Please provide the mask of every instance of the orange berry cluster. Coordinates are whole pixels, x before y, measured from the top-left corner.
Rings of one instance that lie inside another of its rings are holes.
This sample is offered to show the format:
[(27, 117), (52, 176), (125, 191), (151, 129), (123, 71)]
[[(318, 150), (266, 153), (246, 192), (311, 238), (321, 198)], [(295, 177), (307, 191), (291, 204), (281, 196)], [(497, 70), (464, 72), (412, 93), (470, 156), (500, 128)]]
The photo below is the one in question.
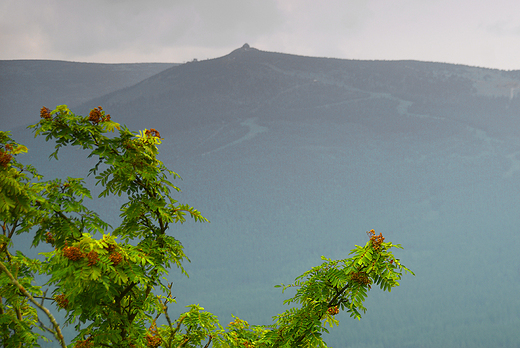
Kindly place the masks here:
[(0, 149), (0, 165), (7, 169), (8, 165), (12, 158), (12, 155), (7, 152), (12, 150), (12, 145), (6, 143), (5, 148), (6, 151)]
[(83, 252), (77, 247), (64, 247), (63, 250), (63, 255), (70, 260), (75, 261), (77, 261), (81, 259), (85, 256)]
[(160, 346), (162, 342), (162, 340), (160, 336), (156, 335), (147, 335), (146, 337), (147, 343), (147, 347), (152, 348), (156, 348)]
[(90, 337), (86, 340), (81, 340), (76, 342), (74, 346), (74, 348), (92, 348), (93, 346), (92, 338)]
[(46, 243), (53, 245), (54, 245), (55, 241), (55, 240), (53, 236), (50, 232), (46, 232), (48, 233), (45, 233), (45, 239)]
[(113, 252), (109, 254), (109, 258), (112, 262), (114, 266), (116, 266), (121, 262), (123, 261), (123, 258), (121, 254), (117, 252)]
[(155, 321), (154, 321), (152, 325), (149, 329), (149, 334), (147, 334), (146, 338), (147, 342), (146, 346), (149, 348), (156, 348), (160, 346), (162, 342), (162, 338), (158, 335), (156, 326)]
[(158, 335), (157, 331), (157, 327), (155, 324), (155, 320), (154, 320), (151, 327), (148, 330), (149, 334), (147, 335), (146, 336), (146, 347), (151, 348), (156, 348), (160, 346), (162, 342), (161, 336)]
[(89, 121), (90, 121), (95, 125), (99, 124), (101, 122), (110, 121), (111, 118), (110, 115), (103, 116), (102, 111), (103, 110), (101, 106), (98, 106), (98, 107), (91, 110), (89, 114)]
[[(93, 266), (97, 264), (99, 260), (99, 254), (94, 250), (93, 250), (86, 254), (77, 247), (72, 246), (72, 247), (65, 246), (63, 249), (63, 255), (70, 260), (77, 261), (81, 259), (86, 257), (88, 260), (88, 266)], [(115, 267), (124, 260), (123, 256), (118, 252), (114, 252), (117, 245), (111, 244), (104, 248), (109, 252), (108, 256), (111, 261)], [(52, 243), (55, 241), (51, 234), (47, 233), (46, 236), (46, 241)]]
[(51, 110), (45, 106), (41, 108), (40, 113), (40, 117), (47, 120), (52, 118), (51, 115)]
[(12, 155), (8, 154), (5, 152), (1, 150), (0, 151), (0, 165), (5, 168), (7, 169), (8, 165), (12, 158)]
[(155, 137), (160, 138), (160, 134), (156, 129), (152, 128), (150, 130), (146, 130), (145, 133), (146, 136), (151, 136)]
[(328, 314), (333, 315), (335, 315), (339, 313), (339, 310), (337, 306), (333, 306), (335, 307), (331, 307), (327, 309)]
[(64, 294), (60, 294), (55, 296), (54, 299), (56, 302), (58, 306), (58, 307), (66, 309), (68, 307), (69, 303), (68, 298), (67, 300)]
[(114, 251), (116, 248), (116, 244), (108, 244), (104, 249), (108, 251), (109, 253), (109, 258), (116, 267), (120, 262), (124, 261), (123, 260), (123, 256), (118, 252), (114, 252)]
[(111, 252), (114, 250), (115, 250), (116, 246), (115, 244), (107, 244), (107, 246), (103, 248), (106, 250), (110, 253)]
[(384, 241), (385, 238), (381, 235), (383, 234), (381, 233), (377, 236), (375, 236), (375, 234), (370, 237), (370, 239), (372, 243), (373, 249), (377, 251), (380, 249), (381, 245)]
[(96, 264), (97, 264), (98, 260), (99, 259), (98, 254), (96, 251), (92, 250), (87, 254), (88, 262), (88, 266), (92, 266)]
[(353, 273), (351, 277), (352, 280), (360, 283), (364, 285), (372, 284), (370, 283), (372, 282), (365, 272), (355, 272), (357, 273)]

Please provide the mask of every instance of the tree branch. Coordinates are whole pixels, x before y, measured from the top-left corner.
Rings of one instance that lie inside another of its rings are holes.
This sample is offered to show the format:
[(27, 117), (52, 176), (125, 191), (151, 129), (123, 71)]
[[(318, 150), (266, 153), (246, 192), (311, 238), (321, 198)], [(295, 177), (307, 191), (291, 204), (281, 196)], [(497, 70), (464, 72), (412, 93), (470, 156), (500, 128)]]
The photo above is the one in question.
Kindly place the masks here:
[(19, 289), (22, 294), (30, 300), (30, 301), (44, 312), (50, 320), (56, 332), (55, 336), (59, 341), (62, 348), (67, 348), (62, 334), (59, 326), (55, 319), (47, 308), (37, 302), (31, 294), (18, 282), (7, 268), (4, 263), (0, 261), (0, 269), (5, 272), (10, 279), (13, 284)]
[(212, 340), (212, 337), (213, 336), (209, 335), (209, 339), (207, 343), (204, 347), (204, 348), (208, 348)]
[[(119, 303), (126, 294), (128, 294), (136, 284), (135, 282), (131, 282), (120, 294), (116, 299), (114, 299), (116, 303), (120, 304)], [(120, 312), (119, 314), (121, 314)]]
[(344, 287), (339, 290), (335, 296), (331, 299), (327, 305), (327, 307), (329, 307), (336, 303), (335, 302), (342, 294), (347, 289), (350, 284), (348, 282)]

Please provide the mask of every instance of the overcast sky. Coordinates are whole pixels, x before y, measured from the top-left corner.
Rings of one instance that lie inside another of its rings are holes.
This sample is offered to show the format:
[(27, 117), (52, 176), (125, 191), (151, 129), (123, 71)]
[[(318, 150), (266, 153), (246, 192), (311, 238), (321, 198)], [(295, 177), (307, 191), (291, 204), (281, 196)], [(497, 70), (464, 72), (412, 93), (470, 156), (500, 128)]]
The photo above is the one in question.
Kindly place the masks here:
[(200, 60), (224, 55), (246, 43), (258, 49), (302, 55), (354, 59), (396, 60), (405, 59), (454, 63), (509, 70), (520, 70), (520, 0), (261, 0), (1, 0), (0, 5), (0, 59), (53, 59), (74, 61), (115, 63), (124, 62), (185, 62), (196, 58)]

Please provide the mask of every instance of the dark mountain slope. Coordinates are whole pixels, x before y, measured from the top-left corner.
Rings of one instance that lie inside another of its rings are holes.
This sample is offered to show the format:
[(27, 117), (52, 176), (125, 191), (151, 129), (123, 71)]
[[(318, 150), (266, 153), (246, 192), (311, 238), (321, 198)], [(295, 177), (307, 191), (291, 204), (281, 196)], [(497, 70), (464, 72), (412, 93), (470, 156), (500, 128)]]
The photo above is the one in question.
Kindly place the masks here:
[(91, 99), (134, 84), (175, 65), (170, 63), (114, 64), (83, 63), (45, 60), (2, 60), (0, 64), (0, 129), (8, 129), (37, 121), (39, 109), (44, 105), (53, 108), (57, 105), (62, 104), (74, 106)]
[[(507, 130), (516, 134), (509, 125), (517, 121), (516, 110), (520, 104), (516, 94), (520, 85), (520, 78), (514, 73), (456, 65), (410, 61), (359, 61), (306, 57), (260, 51), (245, 45), (226, 56), (210, 60), (189, 63), (167, 70), (133, 86), (90, 101), (79, 108), (84, 113), (94, 106), (101, 105), (118, 119), (137, 128), (154, 127), (147, 123), (151, 112), (156, 122), (169, 124), (169, 130), (188, 129), (202, 125), (258, 117), (262, 120), (284, 119), (289, 120), (326, 120), (338, 123), (355, 122), (386, 132), (425, 132), (432, 136), (432, 129), (439, 128), (435, 137), (458, 128), (457, 124), (470, 125), (490, 131)], [(495, 116), (496, 112), (501, 114), (499, 120)]]

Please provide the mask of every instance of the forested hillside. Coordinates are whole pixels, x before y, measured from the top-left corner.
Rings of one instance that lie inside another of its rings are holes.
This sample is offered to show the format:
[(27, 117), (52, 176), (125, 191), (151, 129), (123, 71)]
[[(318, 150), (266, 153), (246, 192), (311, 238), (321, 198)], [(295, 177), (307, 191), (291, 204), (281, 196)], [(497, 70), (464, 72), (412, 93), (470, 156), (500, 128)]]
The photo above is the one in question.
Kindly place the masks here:
[[(156, 128), (164, 139), (159, 148), (159, 158), (181, 175), (179, 200), (195, 205), (212, 223), (203, 225), (185, 224), (170, 232), (182, 241), (191, 263), (185, 266), (191, 278), (185, 279), (174, 269), (169, 276), (181, 312), (188, 303), (199, 303), (226, 323), (232, 313), (252, 323), (269, 324), (271, 317), (285, 309), (280, 303), (288, 296), (272, 286), (289, 281), (320, 261), (320, 256), (340, 258), (372, 227), (405, 249), (396, 253), (417, 276), (405, 278), (392, 293), (371, 293), (367, 305), (368, 311), (360, 322), (340, 315), (341, 324), (326, 340), (332, 347), (482, 347), (519, 345), (520, 307), (520, 269), (518, 209), (520, 164), (518, 72), (416, 61), (356, 61), (306, 57), (267, 52), (244, 46), (223, 57), (175, 66), (131, 86), (84, 102), (77, 110), (86, 115), (90, 109), (101, 104), (112, 119), (133, 129)], [(20, 127), (12, 132), (15, 139), (32, 149), (26, 156), (47, 178), (83, 175), (87, 163), (81, 150), (64, 151), (60, 160), (71, 164), (65, 171), (46, 159), (52, 148)], [(119, 220), (115, 201), (106, 200), (94, 206), (108, 222)], [(40, 102), (53, 109), (58, 104), (72, 104), (65, 93)]]

